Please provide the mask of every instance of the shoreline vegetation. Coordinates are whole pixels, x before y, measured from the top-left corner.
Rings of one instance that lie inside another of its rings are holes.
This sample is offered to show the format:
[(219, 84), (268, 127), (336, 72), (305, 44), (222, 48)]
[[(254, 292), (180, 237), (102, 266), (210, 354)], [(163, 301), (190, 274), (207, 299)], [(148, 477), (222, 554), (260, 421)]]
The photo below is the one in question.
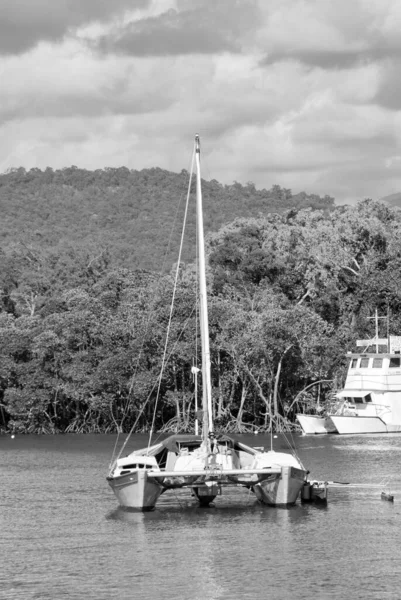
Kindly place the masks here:
[[(16, 169), (0, 176), (0, 200), (2, 212), (0, 231), (0, 433), (80, 433), (145, 432), (151, 428), (173, 286), (174, 257), (178, 254), (181, 217), (184, 207), (175, 207), (188, 182), (188, 173), (173, 174), (157, 168), (134, 172), (124, 168), (88, 171), (74, 167), (57, 171)], [(352, 350), (356, 338), (374, 336), (374, 322), (368, 319), (377, 308), (382, 316), (389, 314), (391, 332), (401, 332), (401, 213), (385, 204), (367, 199), (354, 206), (335, 206), (333, 198), (296, 194), (275, 185), (271, 190), (257, 190), (253, 184), (224, 186), (213, 180), (204, 184), (210, 305), (209, 310), (214, 407), (217, 432), (239, 433), (295, 430), (295, 413), (322, 410), (343, 383), (347, 366), (346, 352)], [(197, 356), (194, 256), (181, 265), (165, 369), (161, 382), (154, 429), (162, 433), (194, 431), (194, 385), (191, 368)], [(188, 236), (195, 236), (194, 214), (189, 215)]]

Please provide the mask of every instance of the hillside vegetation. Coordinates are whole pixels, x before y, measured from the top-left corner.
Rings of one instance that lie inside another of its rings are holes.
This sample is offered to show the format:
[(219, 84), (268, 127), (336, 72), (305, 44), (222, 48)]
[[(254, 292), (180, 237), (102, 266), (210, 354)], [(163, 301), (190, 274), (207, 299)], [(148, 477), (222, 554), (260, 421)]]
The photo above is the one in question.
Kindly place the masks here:
[[(61, 170), (18, 169), (0, 176), (0, 244), (2, 248), (40, 248), (41, 253), (49, 251), (55, 261), (57, 254), (71, 255), (76, 250), (93, 259), (101, 254), (102, 260), (115, 267), (140, 268), (158, 272), (169, 269), (177, 259), (189, 175), (185, 170), (178, 174), (157, 168), (135, 171), (124, 168), (89, 171), (72, 167)], [(282, 213), (291, 208), (310, 207), (331, 210), (334, 205), (334, 198), (303, 194), (293, 196), (289, 190), (275, 186), (270, 190), (257, 190), (253, 184), (224, 186), (214, 180), (203, 184), (205, 231), (217, 231), (220, 226), (238, 217), (253, 217), (270, 212)], [(187, 242), (184, 253), (185, 261), (192, 261), (195, 255), (195, 212), (192, 207), (188, 220)]]
[[(2, 221), (0, 252), (0, 428), (4, 431), (47, 433), (148, 430), (156, 414), (155, 428), (161, 431), (193, 431), (194, 421), (194, 386), (190, 367), (199, 358), (195, 295), (195, 269), (190, 260), (180, 265), (178, 288), (167, 349), (168, 358), (156, 404), (157, 379), (160, 371), (173, 286), (172, 265), (178, 254), (172, 252), (162, 269), (162, 250), (168, 247), (171, 223), (178, 222), (172, 247), (178, 243), (183, 207), (177, 212), (177, 196), (186, 196), (187, 172), (177, 175), (156, 169), (135, 173), (122, 168), (92, 172), (73, 168), (60, 171), (15, 171), (0, 177)], [(343, 381), (346, 365), (343, 353), (352, 349), (355, 338), (373, 336), (375, 326), (369, 318), (377, 307), (381, 315), (389, 313), (392, 333), (401, 333), (401, 212), (369, 199), (353, 207), (335, 207), (332, 199), (297, 195), (277, 187), (267, 192), (256, 190), (252, 184), (224, 186), (212, 181), (204, 184), (208, 232), (208, 283), (214, 411), (219, 431), (293, 428), (296, 411), (308, 411), (326, 402)], [(194, 238), (193, 214), (187, 232)]]

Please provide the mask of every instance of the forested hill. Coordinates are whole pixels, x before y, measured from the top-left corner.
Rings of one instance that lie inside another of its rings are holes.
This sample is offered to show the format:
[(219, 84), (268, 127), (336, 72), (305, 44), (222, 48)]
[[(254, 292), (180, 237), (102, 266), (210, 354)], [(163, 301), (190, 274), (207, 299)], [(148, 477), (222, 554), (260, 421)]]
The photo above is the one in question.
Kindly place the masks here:
[[(293, 428), (296, 412), (310, 412), (329, 405), (333, 394), (342, 387), (347, 366), (343, 357), (358, 338), (372, 338), (376, 329), (371, 315), (390, 316), (390, 333), (401, 333), (401, 211), (368, 199), (354, 206), (341, 206), (333, 210), (288, 210), (284, 215), (238, 218), (208, 236), (209, 322), (213, 404), (217, 432)], [(77, 432), (145, 431), (152, 427), (159, 431), (194, 431), (194, 385), (191, 367), (199, 363), (199, 328), (196, 324), (196, 289), (193, 266), (182, 266), (175, 291), (174, 312), (169, 312), (174, 289), (171, 271), (162, 276), (144, 271), (113, 266), (102, 253), (91, 257), (74, 229), (75, 242), (64, 252), (22, 242), (0, 251), (0, 432), (48, 433)], [(48, 222), (60, 222), (60, 235), (67, 235), (69, 223), (63, 200), (60, 218), (48, 209)], [(77, 228), (84, 212), (77, 200), (74, 204)], [(386, 323), (380, 320), (380, 337), (386, 336)], [(41, 196), (39, 192), (32, 205), (37, 209)], [(164, 349), (167, 357), (160, 381)], [(43, 237), (54, 235), (43, 227)], [(33, 209), (32, 223), (38, 222)]]
[[(153, 271), (168, 270), (176, 259), (189, 176), (188, 172), (174, 173), (157, 168), (138, 171), (125, 168), (108, 168), (90, 171), (73, 166), (62, 170), (18, 169), (0, 175), (0, 251), (8, 252), (22, 246), (27, 249), (40, 248), (41, 253), (50, 253), (55, 261), (63, 254), (66, 260), (80, 252), (88, 262), (101, 259), (112, 267), (122, 266), (133, 269), (140, 268)], [(330, 212), (334, 207), (334, 199), (328, 196), (321, 197), (304, 193), (292, 195), (291, 191), (276, 185), (269, 190), (258, 190), (252, 183), (225, 185), (214, 180), (203, 183), (203, 189), (206, 232), (218, 230), (222, 225), (239, 217), (254, 217), (268, 213), (283, 213), (289, 209), (310, 207)], [(195, 235), (195, 217), (193, 209), (189, 214), (188, 244), (184, 254), (185, 262), (193, 259), (194, 245), (191, 240)]]

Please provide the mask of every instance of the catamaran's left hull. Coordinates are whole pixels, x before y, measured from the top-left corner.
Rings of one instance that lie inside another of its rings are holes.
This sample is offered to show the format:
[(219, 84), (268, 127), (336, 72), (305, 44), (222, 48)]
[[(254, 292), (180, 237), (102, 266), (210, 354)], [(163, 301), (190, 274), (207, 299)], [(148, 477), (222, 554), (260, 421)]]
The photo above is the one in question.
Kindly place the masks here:
[(306, 480), (307, 472), (301, 469), (289, 466), (281, 467), (281, 474), (271, 478), (262, 481), (253, 487), (256, 496), (261, 503), (273, 506), (289, 506), (295, 503)]
[(138, 471), (116, 477), (108, 477), (107, 479), (109, 484), (122, 507), (144, 511), (152, 510), (155, 506), (157, 501), (164, 488), (156, 481), (147, 477), (147, 471)]

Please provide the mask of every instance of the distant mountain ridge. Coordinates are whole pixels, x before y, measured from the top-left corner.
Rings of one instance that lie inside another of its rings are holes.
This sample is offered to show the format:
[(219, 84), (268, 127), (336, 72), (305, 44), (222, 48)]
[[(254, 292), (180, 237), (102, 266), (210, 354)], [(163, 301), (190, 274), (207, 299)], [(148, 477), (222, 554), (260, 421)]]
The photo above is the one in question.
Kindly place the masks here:
[(382, 202), (386, 202), (392, 206), (401, 208), (401, 192), (397, 192), (386, 196), (382, 198), (381, 199)]
[[(166, 255), (165, 271), (176, 259), (189, 176), (186, 170), (176, 174), (159, 168), (146, 169), (139, 171), (124, 168), (108, 168), (91, 171), (74, 166), (60, 170), (14, 169), (0, 176), (0, 249), (6, 250), (21, 244), (43, 248), (62, 248), (67, 246), (95, 248), (108, 252), (110, 262), (116, 266), (160, 271)], [(304, 192), (293, 195), (291, 190), (275, 185), (269, 190), (258, 190), (253, 183), (225, 185), (213, 180), (203, 182), (203, 191), (206, 232), (216, 231), (223, 225), (239, 217), (254, 217), (271, 212), (282, 213), (290, 209), (312, 208), (330, 211), (334, 209), (334, 198), (309, 195)], [(195, 212), (190, 208), (188, 224), (189, 241), (195, 237)], [(184, 254), (188, 262), (194, 258), (191, 242)]]

